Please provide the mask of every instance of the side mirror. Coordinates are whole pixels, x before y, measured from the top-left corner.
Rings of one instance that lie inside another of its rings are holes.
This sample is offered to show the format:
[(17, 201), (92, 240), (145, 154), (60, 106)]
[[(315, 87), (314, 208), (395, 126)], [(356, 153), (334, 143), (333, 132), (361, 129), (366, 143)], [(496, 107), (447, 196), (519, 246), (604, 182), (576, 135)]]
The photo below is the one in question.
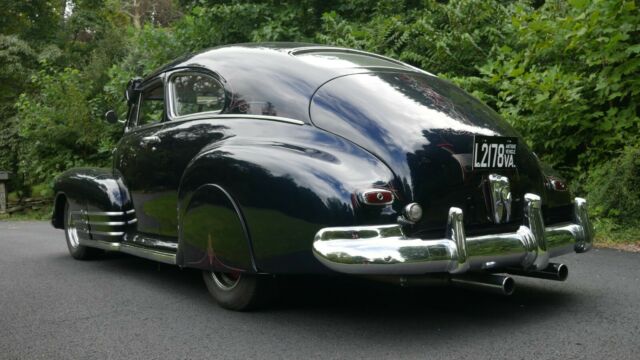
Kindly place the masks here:
[(136, 102), (140, 92), (138, 88), (142, 80), (141, 78), (136, 78), (132, 79), (128, 82), (127, 87), (125, 91), (125, 98), (128, 104), (131, 105), (135, 103)]
[(118, 118), (116, 113), (114, 110), (110, 110), (105, 113), (105, 119), (108, 123), (113, 124), (117, 123), (118, 122)]

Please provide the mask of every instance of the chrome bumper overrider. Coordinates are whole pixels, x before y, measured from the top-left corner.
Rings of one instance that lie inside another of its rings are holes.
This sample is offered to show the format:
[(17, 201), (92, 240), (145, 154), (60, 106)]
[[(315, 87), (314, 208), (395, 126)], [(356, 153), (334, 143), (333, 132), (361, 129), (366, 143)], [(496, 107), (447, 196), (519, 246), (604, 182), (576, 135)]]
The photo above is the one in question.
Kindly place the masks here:
[(524, 224), (515, 232), (469, 237), (465, 236), (462, 210), (453, 206), (449, 211), (447, 230), (444, 238), (429, 240), (410, 238), (404, 235), (401, 226), (396, 224), (386, 225), (324, 228), (317, 233), (313, 245), (314, 254), (319, 261), (332, 270), (343, 273), (369, 275), (392, 275), (396, 274), (409, 275), (441, 272), (455, 274), (476, 270), (501, 269), (509, 267), (520, 267), (524, 269), (541, 270), (547, 266), (551, 257), (571, 252), (586, 252), (592, 247), (593, 231), (588, 217), (586, 200), (582, 198), (574, 198), (574, 221), (545, 227), (542, 216), (540, 196), (528, 193), (524, 197)]

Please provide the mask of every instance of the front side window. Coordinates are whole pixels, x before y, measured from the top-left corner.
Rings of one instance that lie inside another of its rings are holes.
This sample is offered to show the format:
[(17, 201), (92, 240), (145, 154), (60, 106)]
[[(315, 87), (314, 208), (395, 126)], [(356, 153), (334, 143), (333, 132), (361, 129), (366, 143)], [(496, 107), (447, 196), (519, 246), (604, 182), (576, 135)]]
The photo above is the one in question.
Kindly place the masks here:
[(140, 97), (140, 102), (138, 114), (137, 126), (141, 126), (149, 124), (158, 123), (162, 121), (164, 117), (164, 89), (161, 82), (145, 90), (144, 90)]
[(195, 73), (177, 74), (172, 78), (174, 110), (176, 116), (181, 116), (203, 112), (219, 112), (223, 110), (225, 103), (225, 92), (222, 84), (212, 77), (207, 75)]

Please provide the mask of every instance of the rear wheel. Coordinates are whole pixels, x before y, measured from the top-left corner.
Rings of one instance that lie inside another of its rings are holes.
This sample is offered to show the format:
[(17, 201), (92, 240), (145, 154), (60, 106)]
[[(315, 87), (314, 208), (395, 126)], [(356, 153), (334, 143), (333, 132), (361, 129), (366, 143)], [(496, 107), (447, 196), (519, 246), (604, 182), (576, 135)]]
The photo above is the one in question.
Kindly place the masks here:
[(226, 273), (211, 271), (203, 271), (203, 278), (209, 292), (219, 305), (227, 309), (241, 311), (252, 310), (264, 305), (275, 296), (275, 289), (273, 279), (267, 277), (249, 274), (233, 273)]
[(66, 241), (69, 252), (72, 257), (79, 260), (85, 260), (93, 258), (101, 252), (97, 249), (81, 245), (79, 239), (78, 230), (72, 217), (71, 208), (68, 202), (66, 202), (64, 216), (64, 225)]

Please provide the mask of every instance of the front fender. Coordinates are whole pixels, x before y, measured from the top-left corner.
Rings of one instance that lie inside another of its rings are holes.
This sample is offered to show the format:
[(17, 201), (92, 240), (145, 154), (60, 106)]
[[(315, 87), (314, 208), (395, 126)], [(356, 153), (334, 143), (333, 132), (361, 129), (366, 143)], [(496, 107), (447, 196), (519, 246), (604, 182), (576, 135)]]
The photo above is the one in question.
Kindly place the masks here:
[[(327, 271), (312, 255), (312, 245), (315, 233), (323, 227), (392, 222), (396, 220), (399, 209), (388, 207), (362, 210), (354, 200), (354, 195), (357, 191), (375, 186), (397, 187), (393, 174), (385, 165), (372, 155), (344, 139), (311, 127), (303, 127), (295, 138), (281, 139), (249, 138), (230, 138), (202, 151), (190, 164), (183, 176), (179, 192), (179, 217), (181, 226), (187, 226), (184, 221), (187, 210), (192, 202), (199, 201), (196, 194), (203, 185), (210, 184), (225, 190), (235, 202), (246, 223), (246, 235), (255, 260), (256, 271), (271, 273), (304, 272), (311, 273)], [(179, 248), (186, 247), (185, 238), (181, 236)]]
[(129, 225), (135, 221), (135, 216), (130, 209), (133, 209), (130, 196), (121, 177), (110, 169), (100, 168), (75, 168), (67, 171), (58, 176), (54, 183), (54, 192), (56, 196), (54, 202), (54, 211), (52, 217), (52, 225), (57, 228), (63, 228), (65, 202), (68, 202), (72, 210), (77, 212), (88, 224), (95, 223), (91, 228), (97, 239), (103, 233), (106, 240), (115, 241), (119, 240), (124, 232), (126, 226), (115, 228), (109, 226), (103, 229), (100, 224), (111, 221), (125, 222), (125, 225)]

